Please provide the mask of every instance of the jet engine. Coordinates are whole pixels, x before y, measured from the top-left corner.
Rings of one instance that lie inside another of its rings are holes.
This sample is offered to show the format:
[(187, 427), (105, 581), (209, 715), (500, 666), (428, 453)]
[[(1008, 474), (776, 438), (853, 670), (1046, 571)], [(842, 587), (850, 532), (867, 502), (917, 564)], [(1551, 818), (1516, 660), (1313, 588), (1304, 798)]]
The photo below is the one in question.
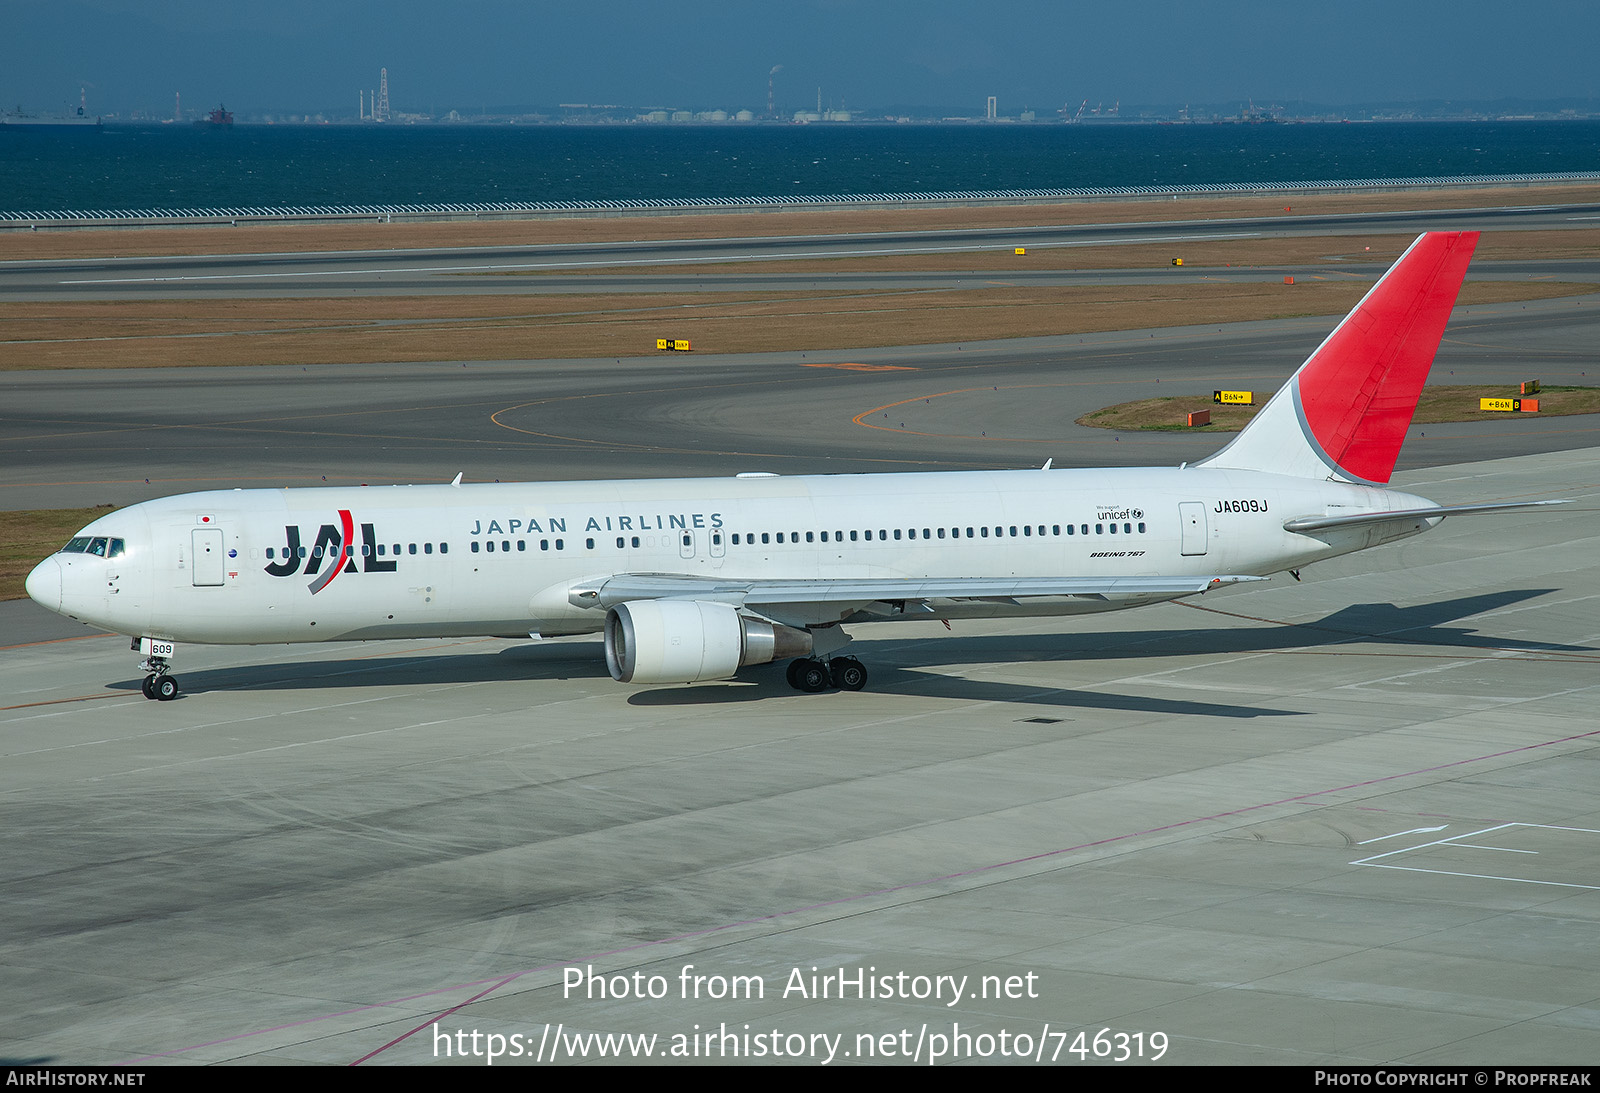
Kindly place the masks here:
[(621, 682), (639, 684), (679, 683), (730, 678), (742, 666), (768, 663), (778, 659), (810, 655), (812, 648), (811, 633), (744, 614), (734, 605), (709, 601), (662, 599), (624, 602), (608, 610), (605, 625), (605, 653), (611, 676)]

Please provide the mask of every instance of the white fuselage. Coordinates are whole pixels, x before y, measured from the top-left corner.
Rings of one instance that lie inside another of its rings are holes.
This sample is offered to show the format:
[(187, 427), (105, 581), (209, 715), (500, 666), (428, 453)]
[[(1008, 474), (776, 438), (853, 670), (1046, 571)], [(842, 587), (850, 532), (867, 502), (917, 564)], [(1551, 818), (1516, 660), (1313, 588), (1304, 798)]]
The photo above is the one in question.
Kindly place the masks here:
[[(591, 633), (602, 629), (605, 611), (573, 601), (572, 589), (621, 574), (661, 574), (753, 580), (885, 578), (1271, 574), (1415, 533), (1380, 524), (1305, 533), (1284, 531), (1287, 518), (1427, 508), (1431, 502), (1394, 491), (1245, 470), (1189, 468), (1061, 470), (218, 491), (147, 502), (107, 515), (79, 534), (122, 539), (119, 556), (81, 552), (56, 554), (29, 577), (29, 594), (66, 614), (120, 633), (186, 642), (242, 644), (439, 636)], [(931, 603), (920, 619), (1065, 614), (1111, 610), (1171, 596), (960, 599)]]

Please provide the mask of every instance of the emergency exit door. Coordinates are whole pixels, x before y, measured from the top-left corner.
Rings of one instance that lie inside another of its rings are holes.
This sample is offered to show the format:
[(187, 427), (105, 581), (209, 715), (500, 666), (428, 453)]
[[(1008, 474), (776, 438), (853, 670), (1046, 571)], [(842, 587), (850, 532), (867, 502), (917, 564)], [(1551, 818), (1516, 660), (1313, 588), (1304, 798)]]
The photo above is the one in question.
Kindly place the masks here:
[(216, 528), (205, 528), (192, 530), (193, 565), (191, 570), (193, 587), (224, 585), (226, 564), (223, 531)]
[(1207, 554), (1207, 517), (1204, 502), (1185, 502), (1180, 504), (1181, 545), (1180, 553), (1185, 556), (1198, 556)]

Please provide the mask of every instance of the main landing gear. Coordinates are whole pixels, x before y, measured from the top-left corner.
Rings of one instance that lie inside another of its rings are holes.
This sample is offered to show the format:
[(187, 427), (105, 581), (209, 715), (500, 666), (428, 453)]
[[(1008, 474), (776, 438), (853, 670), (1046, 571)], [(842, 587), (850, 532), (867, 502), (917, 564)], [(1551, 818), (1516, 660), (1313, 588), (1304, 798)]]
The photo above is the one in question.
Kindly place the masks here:
[(179, 688), (176, 678), (169, 674), (169, 666), (165, 658), (153, 656), (140, 663), (140, 669), (149, 672), (142, 684), (142, 691), (147, 699), (169, 701), (177, 697)]
[(787, 669), (787, 680), (794, 689), (807, 693), (821, 693), (831, 688), (843, 690), (860, 691), (867, 685), (868, 673), (864, 665), (854, 657), (835, 657), (825, 661), (818, 658), (802, 658), (791, 661)]

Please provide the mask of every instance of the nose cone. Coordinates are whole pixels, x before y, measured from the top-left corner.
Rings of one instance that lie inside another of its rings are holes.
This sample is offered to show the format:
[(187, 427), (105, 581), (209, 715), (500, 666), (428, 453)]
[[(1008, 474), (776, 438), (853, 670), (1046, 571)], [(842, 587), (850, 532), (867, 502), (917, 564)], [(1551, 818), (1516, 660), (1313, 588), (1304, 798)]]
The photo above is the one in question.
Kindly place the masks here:
[(25, 582), (25, 588), (29, 596), (36, 602), (54, 612), (60, 612), (62, 599), (62, 575), (60, 563), (57, 558), (51, 556), (40, 563), (32, 570)]

